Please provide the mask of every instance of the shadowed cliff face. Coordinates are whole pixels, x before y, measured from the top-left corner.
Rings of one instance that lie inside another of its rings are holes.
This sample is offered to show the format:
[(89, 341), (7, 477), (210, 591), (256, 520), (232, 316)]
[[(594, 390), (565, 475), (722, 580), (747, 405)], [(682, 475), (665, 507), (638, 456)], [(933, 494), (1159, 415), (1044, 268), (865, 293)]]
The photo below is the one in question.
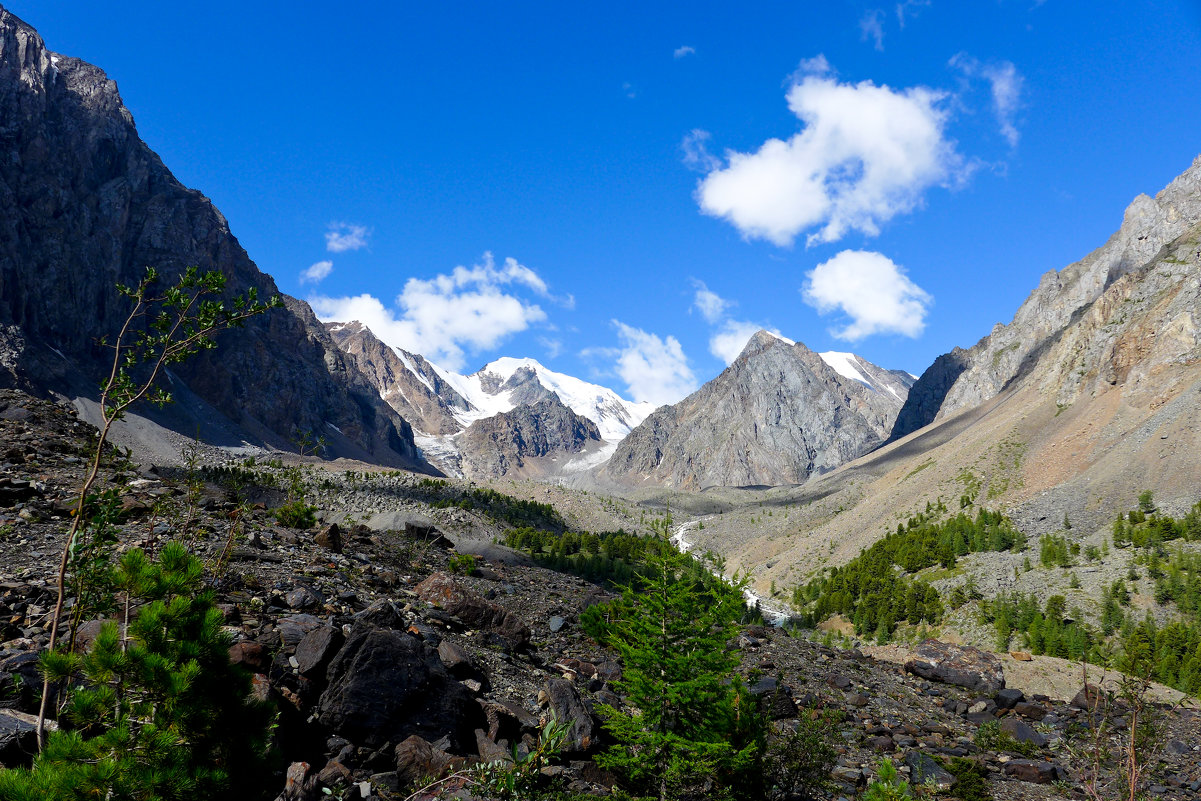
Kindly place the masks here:
[[(112, 337), (128, 314), (129, 303), (114, 290), (115, 283), (136, 284), (149, 264), (159, 269), (166, 284), (188, 265), (224, 273), (232, 294), (255, 287), (262, 297), (279, 294), (273, 279), (259, 271), (230, 231), (225, 219), (202, 193), (183, 187), (139, 137), (114, 83), (96, 66), (48, 51), (35, 31), (10, 13), (0, 9), (0, 373), (4, 382), (76, 392), (92, 391), (107, 353), (95, 343), (102, 337)], [(251, 439), (286, 446), (297, 430), (327, 435), (335, 452), (395, 465), (421, 465), (408, 424), (383, 402), (331, 340), (306, 303), (288, 298), (285, 306), (220, 337), (218, 350), (204, 353), (175, 371), (195, 394), (235, 423)]]

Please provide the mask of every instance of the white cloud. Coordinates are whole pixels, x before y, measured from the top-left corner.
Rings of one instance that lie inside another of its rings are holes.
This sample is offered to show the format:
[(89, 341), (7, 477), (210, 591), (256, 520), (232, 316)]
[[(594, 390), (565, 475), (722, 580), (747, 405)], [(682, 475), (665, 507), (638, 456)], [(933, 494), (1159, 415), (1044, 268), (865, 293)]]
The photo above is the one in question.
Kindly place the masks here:
[(507, 337), (546, 319), (546, 314), (539, 306), (505, 289), (512, 287), (523, 287), (543, 297), (551, 298), (546, 284), (534, 271), (509, 258), (498, 268), (490, 253), (485, 253), (483, 263), (470, 268), (459, 266), (450, 273), (427, 279), (409, 278), (391, 309), (371, 295), (334, 298), (317, 296), (308, 300), (322, 321), (341, 321), (360, 320), (387, 344), (418, 353), (451, 370), (463, 370), (466, 353), (494, 347)]
[(714, 329), (709, 340), (709, 351), (716, 357), (723, 360), (727, 365), (731, 364), (741, 352), (752, 335), (760, 330), (768, 330), (778, 335), (779, 333), (776, 329), (753, 322), (731, 319), (726, 312), (737, 303), (725, 299), (710, 290), (702, 281), (691, 279), (695, 290), (693, 306)]
[(691, 279), (695, 290), (693, 306), (710, 324), (719, 322), (727, 310), (732, 304), (707, 288), (704, 282), (695, 279)]
[(997, 120), (1001, 133), (1011, 147), (1016, 147), (1021, 137), (1015, 123), (1015, 117), (1020, 107), (1024, 78), (1017, 70), (1015, 65), (1008, 61), (986, 64), (962, 52), (952, 57), (949, 65), (961, 71), (966, 78), (981, 78), (989, 82), (993, 113)]
[(844, 328), (830, 332), (837, 338), (858, 341), (872, 334), (895, 333), (917, 338), (924, 329), (924, 317), (933, 298), (906, 276), (904, 269), (878, 252), (845, 250), (810, 271), (802, 291), (804, 300), (822, 315), (839, 310), (850, 319)]
[(696, 53), (695, 47), (684, 45), (677, 48), (673, 51), (673, 57), (677, 60)]
[(628, 99), (635, 99), (637, 96), (637, 89), (629, 82), (624, 82), (622, 85), (622, 89)]
[(343, 222), (334, 222), (329, 225), (329, 229), (325, 235), (327, 251), (338, 253), (361, 249), (367, 246), (367, 238), (370, 232), (365, 226)]
[(803, 130), (786, 140), (768, 139), (755, 153), (726, 152), (727, 166), (711, 171), (698, 185), (696, 196), (702, 212), (732, 222), (747, 238), (763, 238), (782, 246), (790, 244), (804, 229), (819, 228), (807, 238), (808, 243), (837, 241), (852, 229), (876, 236), (881, 224), (920, 205), (928, 187), (954, 184), (965, 176), (964, 161), (944, 132), (949, 115), (942, 106), (947, 94), (925, 86), (899, 90), (865, 81), (856, 84), (842, 83), (828, 73), (829, 64), (820, 56), (803, 64), (786, 96), (790, 110), (803, 122)]
[(697, 382), (688, 364), (680, 343), (675, 337), (668, 336), (664, 339), (613, 319), (621, 344), (616, 356), (616, 372), (626, 384), (633, 399), (638, 402), (648, 401), (658, 405), (675, 403), (697, 389)]
[[(726, 320), (720, 329), (711, 336), (709, 344), (711, 353), (716, 357), (721, 359), (728, 365), (732, 363), (742, 351), (751, 337), (760, 330), (764, 330), (764, 326), (747, 321)], [(774, 329), (766, 329), (776, 333)]]
[(912, 18), (916, 18), (922, 9), (930, 7), (932, 0), (905, 0), (896, 5), (896, 13), (899, 25), (903, 29), (905, 26), (907, 17)]
[(874, 48), (878, 51), (883, 51), (884, 31), (883, 26), (884, 10), (880, 9), (872, 9), (866, 11), (859, 21), (862, 41), (874, 41)]
[(702, 129), (693, 129), (683, 139), (680, 146), (683, 153), (683, 163), (690, 169), (700, 172), (708, 173), (721, 167), (722, 162), (708, 151), (708, 143), (711, 138), (711, 133)]
[(314, 263), (300, 273), (300, 283), (318, 283), (323, 280), (331, 273), (333, 266), (333, 262), (329, 260), (325, 260)]
[(539, 337), (538, 341), (544, 348), (548, 359), (555, 359), (563, 352), (563, 344), (561, 340), (547, 337)]

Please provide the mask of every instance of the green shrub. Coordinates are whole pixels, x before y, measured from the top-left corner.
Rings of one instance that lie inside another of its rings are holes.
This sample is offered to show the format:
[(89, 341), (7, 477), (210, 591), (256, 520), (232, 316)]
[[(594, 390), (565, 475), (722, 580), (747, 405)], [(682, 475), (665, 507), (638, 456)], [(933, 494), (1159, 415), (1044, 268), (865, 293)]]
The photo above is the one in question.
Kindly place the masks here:
[(957, 778), (951, 789), (951, 795), (963, 801), (991, 801), (992, 797), (987, 784), (987, 772), (983, 765), (972, 760), (959, 757), (955, 757), (946, 766), (948, 771)]
[(290, 528), (305, 530), (310, 529), (316, 525), (316, 507), (308, 504), (301, 500), (296, 500), (278, 507), (274, 512), (274, 516), (280, 524)]
[(448, 561), (448, 568), (452, 573), (469, 576), (474, 575), (477, 571), (477, 562), (476, 557), (470, 554), (453, 554)]
[(764, 763), (765, 782), (771, 799), (813, 798), (830, 784), (829, 774), (837, 758), (833, 742), (839, 716), (831, 711), (811, 709), (801, 713), (796, 730), (784, 729), (771, 739)]
[(883, 758), (877, 767), (877, 779), (870, 783), (866, 791), (862, 797), (864, 801), (902, 801), (913, 798), (908, 782), (900, 779), (897, 770), (889, 758)]

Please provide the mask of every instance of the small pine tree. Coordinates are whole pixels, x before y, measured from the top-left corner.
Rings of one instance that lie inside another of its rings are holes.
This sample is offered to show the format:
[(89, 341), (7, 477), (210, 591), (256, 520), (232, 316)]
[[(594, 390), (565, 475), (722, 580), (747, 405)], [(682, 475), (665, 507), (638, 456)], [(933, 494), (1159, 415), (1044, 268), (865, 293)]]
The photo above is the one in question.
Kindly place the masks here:
[(88, 653), (81, 655), (62, 649), (43, 654), (43, 670), (54, 681), (84, 680), (69, 690), (58, 731), (52, 732), (31, 769), (0, 770), (0, 798), (10, 801), (64, 801), (84, 798), (141, 799), (176, 801), (253, 797), (251, 790), (262, 783), (270, 710), (266, 705), (250, 700), (250, 674), (229, 662), (230, 637), (223, 630), (211, 591), (203, 591), (203, 565), (178, 542), (165, 545), (156, 564), (138, 548), (123, 553), (112, 578), (124, 600), (120, 621), (106, 621)]
[[(668, 548), (649, 554), (645, 571), (623, 590), (622, 597), (612, 605), (608, 622), (588, 632), (621, 652), (625, 674), (618, 685), (630, 706), (601, 706), (601, 715), (616, 744), (595, 761), (620, 775), (629, 789), (637, 793), (653, 792), (661, 801), (671, 798), (722, 798), (757, 797), (764, 731), (753, 697), (737, 682), (728, 680), (739, 661), (737, 653), (725, 650), (743, 608), (741, 594), (745, 582), (732, 587), (714, 578), (689, 557)], [(660, 537), (669, 535), (669, 519), (653, 525)]]

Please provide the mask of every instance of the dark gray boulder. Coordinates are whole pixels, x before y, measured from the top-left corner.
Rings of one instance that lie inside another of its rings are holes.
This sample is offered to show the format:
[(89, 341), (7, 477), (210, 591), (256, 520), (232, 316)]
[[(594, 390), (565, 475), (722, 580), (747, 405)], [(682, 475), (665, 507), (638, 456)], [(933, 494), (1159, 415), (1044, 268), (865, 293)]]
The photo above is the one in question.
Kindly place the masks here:
[(434, 573), (415, 587), (418, 597), (474, 627), (488, 630), (502, 638), (515, 648), (521, 648), (529, 643), (531, 631), (527, 625), (511, 612), (471, 592), (446, 573)]
[(466, 754), (475, 747), (474, 729), (486, 725), (479, 706), (465, 687), (449, 675), (434, 649), (415, 637), (390, 630), (365, 627), (355, 629), (327, 670), (328, 686), (318, 702), (318, 721), (333, 732), (355, 742), (371, 745), (401, 741), (413, 734), (432, 742), (447, 736), (453, 750)]
[(300, 674), (309, 677), (322, 675), (344, 641), (342, 632), (330, 626), (321, 626), (305, 635), (297, 647), (295, 657)]

